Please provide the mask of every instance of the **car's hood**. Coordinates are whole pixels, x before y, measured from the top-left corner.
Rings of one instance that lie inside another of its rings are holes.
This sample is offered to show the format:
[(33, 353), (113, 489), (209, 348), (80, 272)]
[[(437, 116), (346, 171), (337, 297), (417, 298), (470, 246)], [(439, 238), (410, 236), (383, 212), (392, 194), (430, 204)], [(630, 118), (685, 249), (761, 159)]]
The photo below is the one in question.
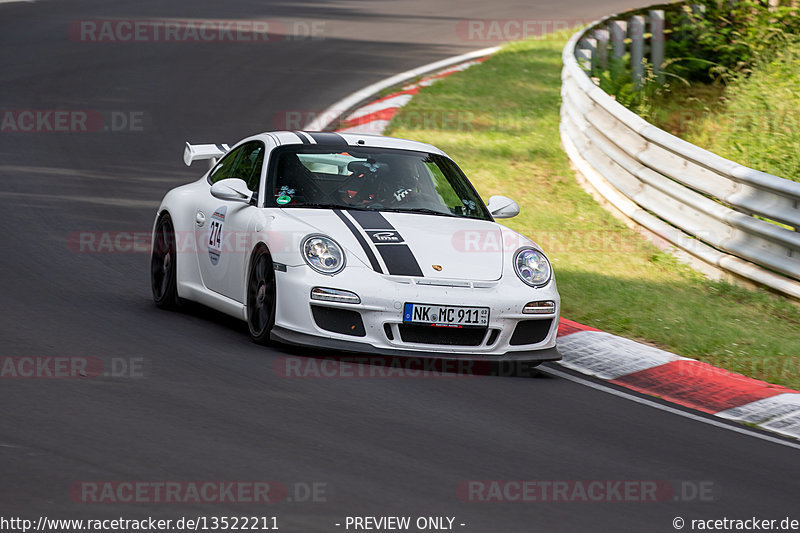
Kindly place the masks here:
[[(341, 210), (288, 208), (282, 212), (333, 238), (345, 248), (348, 255), (357, 257), (365, 266), (372, 268), (376, 260), (381, 272), (386, 274), (407, 276), (420, 275), (430, 278), (457, 280), (498, 280), (503, 274), (503, 232), (508, 230), (493, 222), (426, 214)], [(416, 275), (414, 264), (419, 267)]]

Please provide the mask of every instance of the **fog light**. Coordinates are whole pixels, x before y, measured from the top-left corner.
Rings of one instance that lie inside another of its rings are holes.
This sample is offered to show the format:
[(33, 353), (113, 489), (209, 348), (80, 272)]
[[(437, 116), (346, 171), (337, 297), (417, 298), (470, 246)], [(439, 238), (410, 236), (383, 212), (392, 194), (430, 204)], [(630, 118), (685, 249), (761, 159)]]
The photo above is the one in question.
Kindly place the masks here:
[(546, 300), (548, 301), (536, 301), (527, 303), (523, 308), (522, 312), (525, 314), (551, 314), (555, 313), (556, 305), (554, 301)]
[(311, 299), (314, 300), (326, 301), (344, 303), (357, 304), (361, 303), (360, 297), (356, 294), (352, 292), (343, 290), (328, 288), (316, 287), (311, 290)]

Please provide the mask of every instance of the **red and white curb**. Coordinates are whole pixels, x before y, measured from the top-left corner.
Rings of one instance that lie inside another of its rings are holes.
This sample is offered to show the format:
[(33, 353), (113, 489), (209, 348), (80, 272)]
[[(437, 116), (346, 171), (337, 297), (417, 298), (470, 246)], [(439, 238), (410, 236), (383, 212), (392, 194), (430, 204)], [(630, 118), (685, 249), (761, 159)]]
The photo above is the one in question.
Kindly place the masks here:
[(473, 60), (464, 62), (424, 78), (417, 82), (404, 86), (398, 91), (363, 106), (349, 114), (342, 122), (336, 131), (348, 133), (361, 133), (382, 134), (397, 111), (411, 101), (421, 88), (431, 85), (437, 81), (454, 73), (462, 71), (485, 60), (486, 56)]
[(659, 397), (667, 401), (727, 419), (750, 424), (791, 437), (800, 438), (800, 392), (724, 370), (696, 360), (687, 358), (561, 318), (558, 348), (564, 359), (559, 363), (566, 367), (639, 392)]
[[(458, 65), (480, 59), (484, 59), (498, 51), (501, 47), (491, 47), (444, 59), (410, 70), (395, 75), (368, 86), (347, 96), (329, 107), (305, 125), (303, 129), (307, 131), (324, 131), (344, 117), (352, 114), (352, 110), (362, 106), (367, 102), (375, 102), (377, 95), (386, 90), (405, 85), (412, 81), (435, 73), (442, 74)], [(431, 80), (427, 83), (431, 83), (436, 80)]]
[[(565, 367), (638, 392), (659, 397), (667, 401), (726, 419), (749, 424), (790, 437), (800, 438), (800, 392), (724, 370), (711, 365), (617, 336), (562, 318), (559, 325), (558, 348), (563, 358), (559, 363)], [(408, 103), (420, 89), (456, 72), (460, 72), (484, 60), (499, 49), (491, 48), (452, 58), (394, 76), (351, 95), (328, 109), (320, 116), (337, 118), (324, 124), (314, 121), (305, 126), (307, 130), (323, 129), (346, 114), (337, 131), (359, 133), (382, 134), (397, 111)], [(403, 87), (387, 96), (375, 99), (375, 95), (389, 87)], [(402, 85), (424, 73), (430, 74), (415, 83)], [(353, 112), (354, 102), (362, 104)]]

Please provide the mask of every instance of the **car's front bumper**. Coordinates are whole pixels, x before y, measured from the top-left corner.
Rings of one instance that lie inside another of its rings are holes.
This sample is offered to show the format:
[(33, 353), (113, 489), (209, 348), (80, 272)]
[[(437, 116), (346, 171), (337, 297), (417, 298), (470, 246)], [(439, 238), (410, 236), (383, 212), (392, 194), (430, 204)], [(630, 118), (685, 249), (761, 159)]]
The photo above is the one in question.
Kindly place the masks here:
[[(540, 289), (529, 288), (516, 278), (491, 282), (468, 283), (464, 287), (464, 282), (380, 275), (366, 268), (350, 267), (335, 276), (322, 275), (305, 266), (298, 266), (276, 271), (276, 320), (272, 335), (275, 340), (294, 345), (321, 347), (350, 352), (449, 359), (468, 357), (499, 361), (552, 361), (562, 358), (555, 347), (560, 303), (555, 281)], [(437, 344), (435, 339), (424, 342), (410, 342), (403, 339), (403, 305), (408, 302), (458, 306), (490, 307), (489, 323), (479, 341), (470, 345)], [(335, 310), (354, 311), (360, 315), (364, 327), (354, 329), (355, 334), (335, 332), (320, 327), (312, 311), (312, 305)], [(312, 287), (333, 288), (357, 293), (362, 303), (354, 304), (311, 300)], [(540, 333), (535, 342), (530, 344), (511, 343), (518, 322), (534, 320)], [(549, 300), (555, 302), (555, 312), (551, 314), (523, 314), (522, 309), (527, 302)]]
[(432, 351), (436, 347), (430, 347), (429, 351), (407, 350), (392, 348), (379, 348), (363, 342), (356, 342), (334, 338), (322, 338), (317, 335), (296, 332), (282, 327), (276, 327), (272, 329), (271, 338), (276, 341), (286, 344), (297, 346), (309, 346), (346, 352), (365, 353), (373, 355), (447, 359), (468, 357), (472, 358), (476, 357), (499, 362), (513, 361), (526, 362), (543, 362), (560, 360), (561, 356), (556, 347), (549, 348), (508, 352), (502, 355), (447, 352), (440, 352)]

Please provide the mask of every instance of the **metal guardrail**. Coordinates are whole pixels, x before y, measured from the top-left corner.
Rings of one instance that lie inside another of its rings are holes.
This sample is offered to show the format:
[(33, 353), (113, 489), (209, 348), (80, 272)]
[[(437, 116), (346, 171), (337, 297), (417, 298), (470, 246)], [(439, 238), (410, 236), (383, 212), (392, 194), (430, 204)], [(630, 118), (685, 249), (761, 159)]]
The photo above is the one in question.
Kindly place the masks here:
[[(754, 170), (718, 156), (655, 127), (617, 102), (594, 83), (582, 67), (607, 56), (608, 35), (619, 35), (619, 15), (600, 20), (572, 36), (563, 51), (561, 124), (560, 129), (562, 143), (573, 164), (599, 194), (630, 219), (693, 257), (725, 272), (769, 288), (796, 299), (800, 299), (800, 221), (800, 183)], [(628, 29), (642, 25), (641, 14), (632, 24), (627, 24)], [(615, 39), (614, 53), (619, 54), (622, 40)], [(629, 40), (635, 48), (637, 38)]]

